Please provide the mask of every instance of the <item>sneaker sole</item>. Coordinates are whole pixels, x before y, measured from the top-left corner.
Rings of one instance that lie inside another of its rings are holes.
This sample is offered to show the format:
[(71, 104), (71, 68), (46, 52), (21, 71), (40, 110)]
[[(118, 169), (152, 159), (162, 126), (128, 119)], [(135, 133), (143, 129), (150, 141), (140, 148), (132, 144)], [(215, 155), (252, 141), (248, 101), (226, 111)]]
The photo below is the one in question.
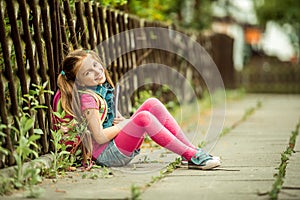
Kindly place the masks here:
[(186, 160), (182, 161), (181, 160), (181, 165), (186, 165), (187, 166), (188, 165), (188, 161)]
[(188, 165), (188, 169), (194, 169), (207, 170), (215, 168), (219, 166), (220, 166), (220, 162), (219, 160), (211, 159), (213, 160), (209, 160), (207, 161), (205, 166), (195, 165)]
[[(182, 160), (181, 163), (181, 165), (186, 166), (188, 165), (188, 161), (186, 160)], [(221, 162), (221, 161), (220, 157), (214, 156), (212, 156), (213, 161), (214, 160), (218, 160), (217, 161)]]

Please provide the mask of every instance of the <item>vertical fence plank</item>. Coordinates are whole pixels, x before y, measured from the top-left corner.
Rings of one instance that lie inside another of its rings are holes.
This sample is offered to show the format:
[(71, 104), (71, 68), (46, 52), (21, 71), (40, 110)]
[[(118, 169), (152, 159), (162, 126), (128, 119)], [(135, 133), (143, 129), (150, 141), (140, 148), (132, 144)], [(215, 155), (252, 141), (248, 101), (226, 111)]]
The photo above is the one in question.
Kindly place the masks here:
[[(23, 56), (21, 43), (21, 39), (17, 25), (17, 21), (15, 15), (15, 7), (13, 1), (8, 0), (6, 1), (7, 7), (8, 15), (11, 26), (11, 37), (13, 41), (16, 58), (18, 69), (17, 73), (19, 78), (21, 87), (22, 95), (27, 94), (28, 92), (27, 85), (26, 81), (25, 68), (23, 61)], [(12, 107), (12, 113), (15, 117), (16, 116), (18, 112), (18, 107)], [(16, 96), (12, 98), (17, 99), (16, 94), (11, 93), (11, 95)], [(14, 106), (18, 106), (16, 105), (11, 105)]]
[[(131, 51), (129, 58), (130, 56), (130, 69), (134, 68), (135, 66), (135, 57), (137, 50), (136, 50), (132, 52)], [(135, 28), (134, 25), (134, 20), (129, 15), (127, 18), (128, 23), (127, 24), (127, 29), (130, 30)], [(133, 33), (129, 33), (128, 36), (128, 40), (127, 42), (129, 46), (132, 46), (132, 39), (135, 37)], [(125, 101), (126, 99), (129, 103), (128, 99), (130, 99), (131, 104), (130, 106), (134, 105), (135, 103), (135, 99), (133, 95), (129, 97), (127, 96), (125, 96)], [(134, 78), (130, 79), (129, 86), (130, 88), (134, 88), (135, 83), (134, 82)], [(137, 91), (137, 96), (139, 99), (139, 94)]]
[(75, 2), (76, 12), (77, 21), (76, 21), (78, 29), (78, 38), (79, 38), (81, 42), (80, 42), (83, 48), (88, 49), (88, 44), (86, 34), (86, 28), (83, 17), (82, 4), (81, 0), (77, 1), (79, 2)]
[(70, 36), (71, 36), (70, 40), (72, 44), (74, 49), (77, 49), (78, 47), (78, 43), (75, 30), (74, 23), (73, 21), (75, 16), (72, 15), (70, 7), (69, 0), (65, 0), (64, 2), (63, 0), (64, 7), (64, 11), (68, 26), (70, 32)]
[[(44, 60), (44, 55), (43, 51), (42, 38), (39, 26), (38, 15), (36, 1), (29, 1), (29, 5), (31, 9), (33, 17), (32, 19), (33, 21), (34, 34), (35, 32), (34, 38), (36, 46), (36, 52), (38, 56), (39, 66), (39, 75), (40, 73), (42, 83), (44, 83), (48, 81), (47, 74), (46, 70), (47, 71)], [(44, 123), (39, 125), (41, 129), (42, 129), (44, 133), (41, 137), (41, 139), (42, 149), (43, 153), (47, 153), (49, 144), (48, 145), (47, 137), (49, 133), (49, 126), (51, 123), (51, 110), (50, 95), (48, 94), (44, 94), (44, 101), (43, 99), (39, 99), (40, 103), (43, 104), (45, 100), (45, 104), (48, 108), (46, 111), (46, 116), (37, 116), (42, 118), (37, 119), (42, 122), (47, 121), (48, 123), (48, 128), (46, 128)], [(49, 91), (49, 84), (47, 84), (45, 89)]]
[[(128, 70), (133, 68), (134, 64), (134, 63), (133, 59), (134, 61), (133, 55), (134, 57), (134, 52), (130, 53), (128, 53), (127, 57), (128, 61), (127, 70), (125, 71), (129, 71)], [(132, 21), (127, 14), (126, 17), (125, 16), (124, 21), (126, 21), (124, 31), (132, 29)], [(130, 33), (127, 32), (126, 37), (126, 47), (128, 47), (128, 48), (132, 45), (131, 42), (131, 37)]]
[[(25, 45), (25, 49), (26, 59), (28, 59), (29, 63), (29, 75), (30, 79), (28, 88), (32, 88), (32, 84), (34, 84), (38, 85), (39, 83), (38, 84), (36, 65), (33, 55), (33, 45), (31, 36), (29, 28), (28, 16), (27, 11), (25, 0), (18, 0), (20, 8), (21, 18), (24, 36)], [(36, 116), (32, 116), (34, 114), (29, 109), (28, 112), (33, 118), (34, 117), (39, 125), (39, 127), (43, 128), (44, 127), (42, 110), (38, 109), (37, 112), (37, 119)], [(30, 135), (34, 134), (33, 133), (33, 129), (31, 128), (29, 132)], [(28, 102), (28, 107), (31, 107), (30, 102)]]
[[(134, 95), (133, 93), (131, 96), (126, 95), (125, 97), (125, 101), (127, 102), (131, 102), (131, 104), (126, 106), (131, 108), (134, 104), (135, 106), (135, 96), (138, 98), (140, 98), (138, 90), (137, 92), (136, 90)], [(136, 66), (136, 57), (138, 50), (135, 50), (131, 52), (129, 57), (131, 62), (130, 65), (130, 69), (134, 69)], [(128, 15), (127, 18), (127, 29), (130, 30), (137, 28), (135, 26), (133, 17)], [(136, 37), (135, 38), (134, 32), (130, 32), (128, 35), (128, 40), (127, 42), (130, 47), (133, 47), (135, 44), (133, 42)], [(134, 77), (130, 79), (129, 84), (129, 88), (133, 88), (137, 87), (138, 84), (139, 86), (139, 79), (138, 79), (135, 77)], [(129, 110), (128, 111), (130, 114)]]
[[(124, 18), (124, 14), (122, 13), (118, 13), (117, 19), (118, 25), (118, 32), (121, 33), (125, 36), (120, 42), (120, 48), (121, 52), (126, 52), (127, 49), (126, 44), (126, 40), (123, 39), (126, 39), (125, 24)], [(120, 72), (120, 76), (126, 73), (126, 69), (128, 65), (127, 55), (129, 55), (126, 53), (120, 57), (122, 65), (120, 66), (121, 68), (119, 74)]]
[[(122, 52), (127, 52), (126, 54), (122, 55), (122, 74), (124, 74), (129, 71), (130, 68), (129, 63), (129, 57), (130, 53), (128, 52), (130, 47), (129, 45), (130, 45), (128, 37), (128, 28), (125, 23), (125, 21), (126, 19), (124, 14), (120, 14), (119, 12), (118, 18), (119, 30), (124, 36), (123, 40), (121, 42), (121, 48)], [(129, 100), (128, 95), (123, 96), (123, 100), (122, 104), (126, 106), (122, 106), (122, 113), (125, 115), (130, 116), (130, 110), (129, 110), (131, 105), (129, 106), (130, 98)], [(122, 89), (123, 90), (125, 91), (131, 88), (130, 87), (131, 80), (126, 80)]]
[[(102, 38), (102, 42), (104, 41), (108, 38), (106, 28), (105, 19), (104, 8), (100, 6), (99, 6), (98, 10), (99, 16), (99, 22), (101, 33)], [(109, 57), (109, 51), (106, 47), (105, 49), (99, 49), (100, 55), (101, 53), (100, 57), (101, 56), (106, 67), (108, 67), (107, 65), (108, 61), (105, 59)], [(100, 47), (98, 48), (104, 48), (102, 47), (98, 46)]]
[(99, 20), (101, 31), (102, 41), (106, 40), (107, 38), (106, 28), (105, 23), (104, 8), (100, 6), (99, 7), (98, 11), (99, 15)]
[[(4, 34), (3, 35), (0, 39), (2, 51), (2, 55), (4, 60), (5, 69), (6, 69), (8, 76), (8, 78), (11, 82), (13, 79), (12, 68), (11, 68), (9, 51), (6, 36), (5, 25), (2, 13), (2, 6), (0, 2), (0, 32)], [(8, 119), (8, 115), (6, 99), (4, 83), (4, 80), (2, 79), (3, 69), (1, 66), (0, 81), (0, 109), (1, 123), (7, 126), (9, 122)], [(6, 127), (3, 131), (6, 136), (4, 140), (5, 141), (2, 145), (7, 149), (12, 152), (13, 152), (14, 149), (13, 144), (10, 133), (10, 128)], [(11, 97), (12, 107), (16, 107), (17, 105), (16, 96), (12, 96), (14, 97)], [(12, 82), (9, 85), (10, 89), (14, 95), (15, 93), (16, 95), (16, 90), (14, 85)], [(12, 155), (11, 155), (9, 156), (8, 157), (8, 164), (11, 165), (15, 162)], [(0, 160), (0, 168), (3, 168), (5, 165), (5, 160), (3, 164), (2, 159), (1, 157)], [(2, 143), (2, 139), (0, 136), (1, 141)], [(16, 109), (18, 108), (13, 108)]]
[(98, 4), (94, 3), (92, 5), (93, 18), (94, 22), (94, 27), (96, 36), (95, 35), (96, 39), (96, 45), (98, 45), (101, 41), (101, 33), (99, 15), (98, 8)]
[[(7, 126), (9, 122), (8, 121), (8, 113), (6, 108), (7, 106), (5, 96), (5, 89), (3, 84), (4, 82), (2, 78), (2, 72), (1, 70), (0, 79), (0, 101), (2, 102), (0, 106), (1, 125), (2, 124)], [(14, 151), (13, 144), (11, 138), (11, 132), (10, 128), (6, 127), (7, 128), (3, 128), (2, 132), (5, 134), (5, 138), (4, 139), (1, 135), (0, 139), (1, 145), (2, 146), (12, 152)], [(3, 162), (3, 157), (5, 158), (3, 154), (1, 152), (0, 154), (0, 168), (2, 168), (6, 165), (6, 161)], [(12, 165), (14, 162), (13, 156), (8, 156), (8, 165)], [(1, 27), (0, 29), (1, 31)]]
[(119, 74), (118, 74), (120, 70), (120, 58), (117, 58), (117, 55), (119, 55), (119, 45), (118, 45), (120, 41), (117, 34), (117, 25), (116, 16), (116, 12), (114, 12), (110, 11), (109, 14), (110, 12), (111, 35), (109, 35), (109, 36), (114, 38), (112, 42), (113, 42), (113, 46), (112, 44), (113, 49), (110, 51), (112, 51), (114, 55), (113, 57), (115, 61), (113, 61), (112, 67), (113, 75), (113, 79), (115, 83), (117, 82), (119, 78)]
[(88, 1), (84, 3), (85, 10), (85, 14), (87, 21), (88, 27), (87, 31), (89, 32), (89, 39), (90, 49), (94, 50), (96, 46), (95, 43), (94, 29), (92, 24), (93, 24), (92, 20), (91, 11), (91, 7), (89, 1)]
[[(151, 56), (147, 56), (147, 60), (143, 58), (146, 53), (148, 53), (144, 50), (141, 50), (138, 59), (139, 63), (143, 63), (147, 62), (154, 63), (162, 63), (160, 60), (160, 55), (162, 51), (158, 49), (154, 49), (152, 53), (151, 51)], [(159, 37), (160, 36), (154, 36), (154, 38), (150, 35), (148, 35), (152, 33), (148, 33), (144, 32), (144, 36), (147, 43), (148, 42), (154, 44), (153, 46), (157, 46), (158, 41), (155, 39)], [(152, 84), (150, 87), (154, 94), (157, 94), (158, 88), (161, 87), (157, 84)], [(146, 22), (148, 21), (144, 22), (144, 27), (156, 27), (157, 25), (153, 22)], [(155, 83), (159, 83), (159, 76), (152, 76), (152, 82)], [(159, 71), (158, 66), (154, 65), (152, 67), (154, 71)]]
[(61, 35), (62, 47), (61, 47), (63, 52), (62, 53), (62, 57), (60, 61), (66, 56), (64, 55), (67, 55), (69, 51), (69, 43), (67, 37), (66, 30), (66, 26), (64, 21), (62, 7), (57, 8), (59, 9), (59, 11), (60, 15), (59, 13), (60, 18), (59, 16), (60, 26), (60, 31)]
[(52, 55), (53, 53), (54, 67), (54, 76), (56, 76), (58, 71), (57, 69), (59, 65), (60, 61), (59, 60), (59, 41), (58, 30), (59, 28), (57, 18), (57, 1), (55, 0), (50, 0), (49, 3), (50, 12), (51, 22), (51, 26), (52, 44), (53, 50)]
[[(139, 63), (139, 58), (141, 57), (143, 50), (144, 49), (139, 49), (141, 50), (135, 50), (134, 53), (134, 67), (138, 67), (141, 63)], [(132, 17), (132, 27), (130, 28), (140, 28), (141, 21), (136, 18), (137, 17)], [(134, 106), (136, 102), (135, 101), (135, 96), (136, 95), (139, 100), (140, 98), (140, 93), (142, 89), (143, 88), (139, 87), (136, 92), (137, 93), (129, 98), (131, 98), (132, 106)], [(138, 77), (137, 80), (139, 86), (141, 86), (143, 85), (143, 76), (144, 76), (143, 72), (139, 71)], [(135, 40), (137, 36), (133, 34), (132, 36)], [(140, 39), (142, 39), (141, 37)], [(142, 60), (141, 61), (142, 63)]]
[(58, 46), (58, 64), (56, 68), (55, 69), (56, 75), (60, 74), (59, 73), (59, 66), (60, 66), (63, 59), (64, 58), (63, 53), (63, 48), (62, 33), (62, 29), (64, 29), (64, 27), (62, 27), (61, 20), (60, 21), (61, 17), (60, 6), (60, 1), (56, 1), (55, 6), (56, 17), (57, 27), (56, 25), (57, 31), (57, 39), (56, 43), (58, 43), (57, 48)]
[(114, 69), (115, 71), (115, 61), (112, 60), (113, 56), (114, 58), (114, 53), (113, 44), (114, 46), (112, 39), (108, 39), (113, 35), (112, 28), (111, 18), (111, 14), (110, 10), (107, 9), (105, 13), (106, 17), (105, 23), (106, 22), (107, 33), (108, 33), (107, 37), (108, 41), (107, 39), (108, 44), (106, 49), (107, 49), (105, 56), (105, 58), (107, 65), (111, 60), (110, 66), (107, 66), (110, 72), (111, 71), (112, 73), (112, 78), (113, 82), (116, 82), (116, 75)]
[(39, 3), (39, 5), (41, 9), (42, 20), (44, 33), (43, 34), (43, 38), (45, 43), (47, 58), (48, 67), (47, 65), (48, 71), (48, 74), (50, 78), (50, 87), (52, 91), (55, 91), (56, 89), (56, 79), (54, 67), (53, 47), (54, 46), (52, 46), (50, 30), (51, 28), (48, 19), (50, 18), (49, 16), (48, 9), (48, 5), (46, 4), (46, 0), (40, 0)]
[(24, 36), (25, 43), (26, 45), (26, 49), (25, 54), (26, 52), (26, 58), (28, 59), (29, 63), (29, 73), (31, 80), (30, 82), (34, 84), (38, 84), (37, 74), (36, 65), (33, 55), (33, 45), (31, 36), (29, 28), (28, 17), (25, 0), (18, 0), (20, 7), (20, 11), (22, 20), (22, 24)]

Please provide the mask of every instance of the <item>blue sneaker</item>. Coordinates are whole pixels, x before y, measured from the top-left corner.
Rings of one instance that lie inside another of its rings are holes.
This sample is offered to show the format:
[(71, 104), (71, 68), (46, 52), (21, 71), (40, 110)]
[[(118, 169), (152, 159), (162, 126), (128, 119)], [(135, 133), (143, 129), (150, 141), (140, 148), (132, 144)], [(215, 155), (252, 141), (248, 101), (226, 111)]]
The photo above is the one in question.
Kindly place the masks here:
[(216, 167), (220, 166), (220, 158), (218, 157), (214, 157), (208, 154), (202, 150), (200, 149), (198, 149), (198, 151), (191, 159), (191, 161), (188, 161), (188, 169), (194, 169), (207, 170), (212, 169)]
[[(184, 166), (188, 165), (188, 160), (186, 158), (182, 157), (181, 158), (181, 165), (185, 165)], [(212, 156), (210, 157), (214, 160), (218, 160), (220, 162), (221, 161), (220, 157), (210, 155), (208, 156)], [(196, 150), (203, 152), (205, 152), (201, 149), (199, 148)]]

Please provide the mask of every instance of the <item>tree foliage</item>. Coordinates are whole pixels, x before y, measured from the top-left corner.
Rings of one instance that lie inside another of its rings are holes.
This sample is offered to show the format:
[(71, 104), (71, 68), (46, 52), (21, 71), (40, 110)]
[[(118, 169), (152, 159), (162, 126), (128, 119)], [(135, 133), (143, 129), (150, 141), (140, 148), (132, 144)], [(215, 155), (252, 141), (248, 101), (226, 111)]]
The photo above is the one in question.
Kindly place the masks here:
[(281, 24), (287, 23), (293, 25), (296, 29), (300, 29), (300, 1), (298, 0), (263, 0), (265, 1), (259, 0), (255, 0), (256, 13), (259, 21), (261, 25), (265, 25), (269, 20), (275, 21)]
[(266, 25), (268, 21), (274, 21), (280, 24), (288, 24), (292, 26), (294, 30), (292, 31), (296, 34), (291, 34), (290, 37), (291, 41), (293, 44), (297, 53), (299, 58), (300, 51), (299, 46), (300, 48), (300, 1), (298, 0), (283, 0), (285, 1), (279, 0), (255, 0), (255, 2), (256, 14), (260, 24), (264, 27)]
[[(95, 2), (99, 3), (104, 6), (112, 7), (123, 10), (130, 13), (146, 19), (152, 21), (157, 21), (164, 22), (168, 24), (173, 24), (189, 29), (203, 30), (209, 27), (211, 23), (212, 16), (211, 7), (211, 2), (214, 0), (142, 0), (90, 0), (91, 2)], [(76, 0), (70, 0), (71, 2)]]
[(128, 4), (126, 6), (126, 10), (131, 13), (143, 18), (154, 21), (162, 21), (167, 23), (171, 23), (185, 28), (192, 29), (202, 30), (208, 28), (210, 24), (211, 20), (211, 10), (210, 8), (211, 4), (211, 0), (143, 0), (145, 1), (137, 0), (128, 0)]
[(127, 3), (127, 0), (89, 0), (92, 2), (97, 2), (104, 6), (109, 6), (116, 7), (124, 5)]
[(128, 3), (128, 11), (141, 17), (149, 20), (153, 20), (169, 22), (173, 19), (170, 15), (170, 14), (175, 11), (176, 12), (175, 8), (179, 1), (177, 0), (147, 0), (143, 1), (137, 0), (130, 0)]

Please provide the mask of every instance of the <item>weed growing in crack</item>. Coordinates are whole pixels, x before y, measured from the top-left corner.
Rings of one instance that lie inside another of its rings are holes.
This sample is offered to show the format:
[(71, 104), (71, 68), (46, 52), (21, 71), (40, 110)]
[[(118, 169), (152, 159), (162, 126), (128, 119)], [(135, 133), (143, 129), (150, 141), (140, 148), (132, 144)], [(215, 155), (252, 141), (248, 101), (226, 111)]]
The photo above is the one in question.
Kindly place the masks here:
[(278, 195), (282, 187), (286, 173), (286, 169), (288, 162), (287, 162), (294, 151), (294, 147), (296, 140), (297, 135), (299, 134), (300, 122), (299, 122), (296, 127), (294, 132), (293, 130), (292, 133), (290, 137), (289, 144), (286, 150), (282, 153), (281, 154), (281, 162), (278, 168), (278, 173), (274, 174), (275, 180), (272, 186), (272, 188), (270, 192), (268, 194), (270, 198), (270, 199), (274, 200), (278, 199)]

